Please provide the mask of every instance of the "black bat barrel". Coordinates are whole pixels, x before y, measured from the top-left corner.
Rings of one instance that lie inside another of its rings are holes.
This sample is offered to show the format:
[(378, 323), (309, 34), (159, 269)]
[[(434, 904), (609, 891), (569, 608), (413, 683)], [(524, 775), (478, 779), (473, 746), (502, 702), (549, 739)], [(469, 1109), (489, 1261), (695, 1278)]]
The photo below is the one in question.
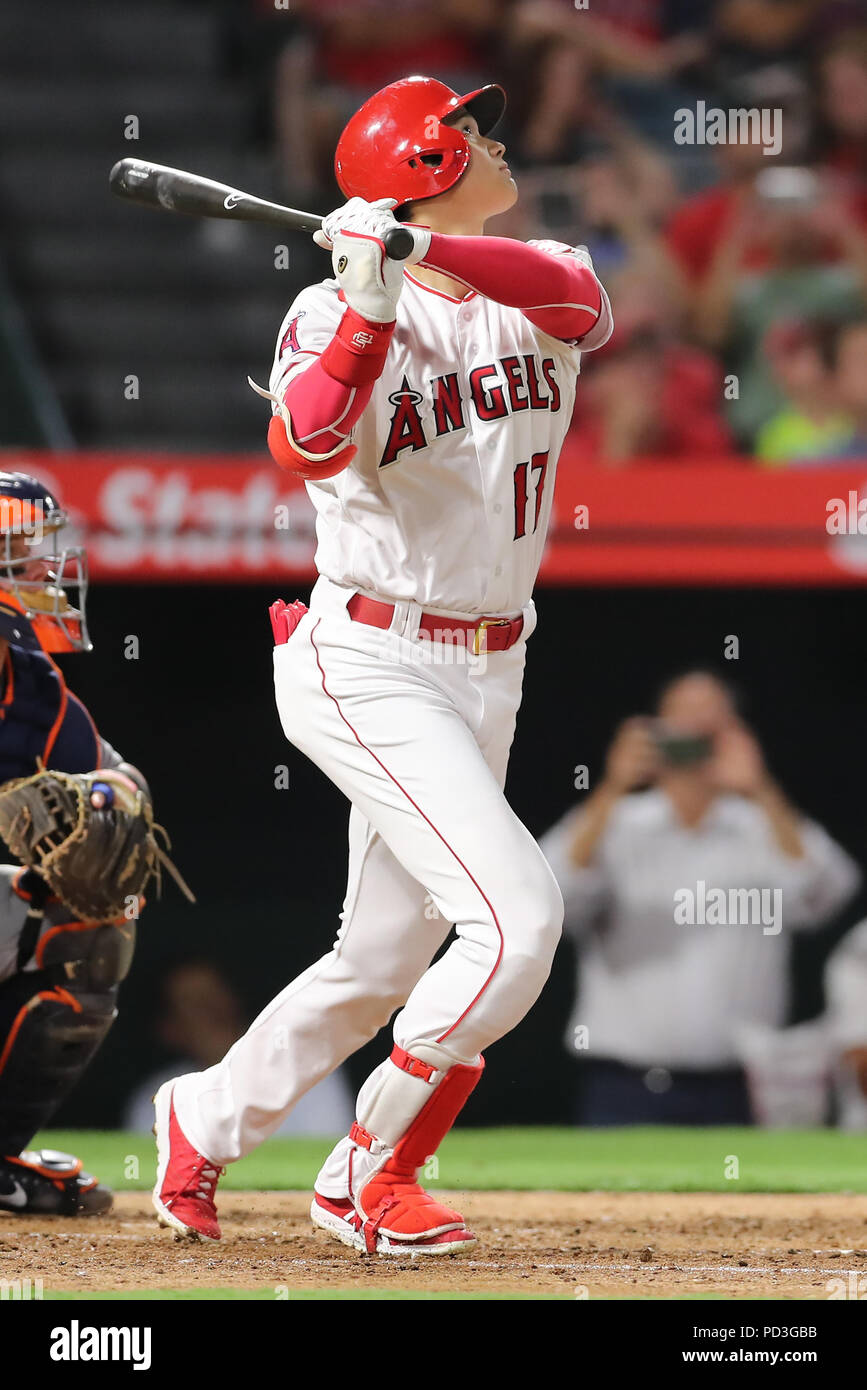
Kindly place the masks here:
[[(317, 215), (292, 209), (266, 201), (202, 176), (137, 159), (125, 158), (114, 164), (109, 177), (110, 187), (116, 195), (142, 204), (192, 216), (256, 221), (312, 232), (320, 228), (322, 219)], [(386, 233), (385, 243), (388, 256), (396, 260), (405, 259), (414, 246), (410, 231), (397, 227)]]

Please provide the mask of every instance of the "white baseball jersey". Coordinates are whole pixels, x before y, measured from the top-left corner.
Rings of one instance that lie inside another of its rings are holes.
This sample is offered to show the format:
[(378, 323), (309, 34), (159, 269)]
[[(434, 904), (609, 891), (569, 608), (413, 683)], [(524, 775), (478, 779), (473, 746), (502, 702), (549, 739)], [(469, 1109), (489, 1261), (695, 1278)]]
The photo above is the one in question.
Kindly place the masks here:
[[(347, 468), (332, 478), (305, 484), (317, 511), (317, 570), (334, 581), (387, 599), (409, 601), (455, 614), (513, 614), (528, 604), (541, 561), (550, 516), (558, 456), (571, 419), (582, 351), (603, 345), (612, 330), (610, 307), (603, 290), (603, 313), (580, 347), (549, 336), (531, 323), (520, 309), (503, 306), (473, 291), (461, 300), (425, 286), (407, 269), (385, 367), (350, 437), (358, 452)], [(344, 312), (337, 280), (327, 280), (299, 292), (281, 327), (269, 389), (280, 399), (294, 373), (304, 370), (332, 339)], [(536, 243), (544, 248), (572, 254), (562, 243)]]

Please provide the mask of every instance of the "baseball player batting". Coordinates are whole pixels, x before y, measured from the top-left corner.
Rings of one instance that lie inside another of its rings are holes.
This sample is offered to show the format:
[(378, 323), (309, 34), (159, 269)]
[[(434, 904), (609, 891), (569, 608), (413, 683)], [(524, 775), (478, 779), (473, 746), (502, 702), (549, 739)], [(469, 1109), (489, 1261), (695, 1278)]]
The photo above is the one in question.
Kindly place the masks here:
[[(317, 580), (309, 603), (273, 604), (275, 692), (283, 731), (350, 799), (348, 883), (335, 947), (281, 991), (219, 1064), (164, 1084), (155, 1097), (158, 1171), (153, 1201), (162, 1223), (189, 1237), (220, 1238), (214, 1192), (223, 1168), (265, 1141), (304, 1093), (375, 1035), (396, 1010), (393, 1050), (358, 1093), (356, 1124), (327, 1157), (315, 1182), (311, 1220), (351, 1248), (374, 1255), (465, 1251), (475, 1239), (460, 1215), (419, 1186), (418, 1170), (437, 1150), (483, 1073), (483, 1050), (519, 1023), (548, 977), (562, 922), (561, 894), (537, 843), (509, 806), (503, 790), (521, 691), (527, 641), (536, 623), (532, 594), (550, 516), (557, 458), (570, 420), (582, 352), (603, 345), (613, 328), (609, 303), (583, 248), (482, 236), (486, 220), (513, 206), (518, 193), (495, 131), (506, 97), (495, 84), (462, 96), (437, 81), (416, 75), (379, 91), (351, 118), (338, 143), (334, 167), (347, 203), (326, 217), (314, 240), (331, 253), (334, 276), (300, 292), (280, 328), (271, 382), (270, 449), (282, 467), (304, 478), (317, 513)], [(406, 262), (387, 259), (382, 239), (400, 220), (415, 242)], [(455, 940), (432, 966), (453, 924)]]

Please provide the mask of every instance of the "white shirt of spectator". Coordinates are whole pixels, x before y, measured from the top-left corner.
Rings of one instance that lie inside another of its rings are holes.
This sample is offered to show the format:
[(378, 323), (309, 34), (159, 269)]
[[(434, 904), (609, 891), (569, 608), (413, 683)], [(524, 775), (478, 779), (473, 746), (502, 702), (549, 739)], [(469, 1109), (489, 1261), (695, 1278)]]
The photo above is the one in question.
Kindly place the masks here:
[[(804, 819), (801, 829), (805, 853), (797, 860), (781, 852), (763, 810), (748, 800), (734, 796), (720, 796), (697, 828), (683, 827), (664, 792), (655, 789), (623, 797), (614, 810), (590, 866), (582, 869), (571, 862), (569, 852), (578, 821), (570, 812), (540, 842), (564, 894), (566, 930), (579, 940), (579, 992), (569, 1027), (567, 1045), (574, 1050), (577, 1027), (586, 1027), (587, 1049), (575, 1055), (612, 1059), (636, 1066), (707, 1069), (737, 1065), (734, 1035), (740, 1022), (781, 1026), (787, 1009), (788, 931), (817, 927), (854, 893), (861, 879), (857, 866), (817, 823)], [(686, 887), (695, 891), (698, 879), (715, 888), (779, 888), (782, 893), (782, 934), (764, 934), (761, 924), (676, 924), (675, 892)]]
[[(425, 286), (407, 270), (386, 365), (366, 409), (349, 436), (359, 451), (349, 466), (335, 477), (306, 485), (317, 512), (317, 570), (337, 583), (393, 600), (410, 601), (456, 615), (513, 614), (528, 605), (542, 556), (551, 510), (557, 460), (572, 414), (582, 351), (601, 346), (611, 333), (610, 307), (604, 294), (601, 318), (578, 348), (537, 330), (520, 310), (500, 305), (474, 292), (461, 300)], [(280, 398), (293, 374), (306, 368), (331, 340), (344, 311), (337, 280), (328, 280), (301, 290), (281, 325), (269, 389)]]

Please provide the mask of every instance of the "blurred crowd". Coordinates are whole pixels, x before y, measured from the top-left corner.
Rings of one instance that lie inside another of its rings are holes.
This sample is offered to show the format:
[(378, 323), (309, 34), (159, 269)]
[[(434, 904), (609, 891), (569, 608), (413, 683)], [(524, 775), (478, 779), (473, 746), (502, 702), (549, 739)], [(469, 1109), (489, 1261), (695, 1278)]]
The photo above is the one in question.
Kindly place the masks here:
[[(481, 0), (293, 0), (241, 0), (227, 9), (226, 58), (245, 77), (250, 93), (250, 138), (273, 149), (285, 195), (298, 206), (337, 203), (330, 159), (341, 127), (368, 95), (389, 81), (421, 70), (465, 91), (497, 79), (509, 90), (504, 136), (522, 196), (516, 208), (489, 230), (523, 237), (548, 236), (589, 247), (614, 302), (617, 330), (607, 347), (587, 360), (573, 426), (583, 456), (607, 466), (656, 458), (693, 464), (736, 455), (774, 469), (867, 456), (867, 11), (862, 0)], [(759, 111), (776, 124), (718, 144), (700, 138), (704, 112)], [(695, 114), (694, 141), (677, 132), (684, 111)]]

